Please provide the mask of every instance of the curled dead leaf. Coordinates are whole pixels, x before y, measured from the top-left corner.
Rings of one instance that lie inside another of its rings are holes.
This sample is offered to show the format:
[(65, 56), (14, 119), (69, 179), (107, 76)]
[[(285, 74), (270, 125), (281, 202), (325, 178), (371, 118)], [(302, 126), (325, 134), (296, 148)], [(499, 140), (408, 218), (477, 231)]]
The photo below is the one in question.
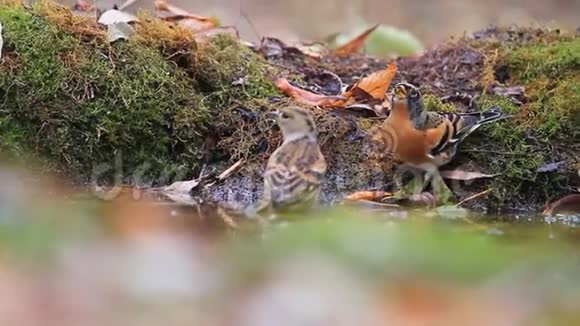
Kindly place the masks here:
[(134, 32), (133, 28), (129, 24), (125, 22), (117, 22), (107, 26), (108, 30), (107, 31), (107, 35), (109, 43), (112, 43), (120, 39), (128, 40), (129, 38)]
[(537, 169), (536, 172), (541, 173), (545, 173), (557, 171), (562, 165), (566, 164), (567, 161), (558, 161), (560, 162), (555, 162), (546, 164)]
[(285, 78), (280, 78), (274, 83), (278, 88), (287, 95), (304, 104), (329, 108), (337, 108), (362, 109), (372, 111), (377, 116), (382, 117), (386, 116), (386, 112), (384, 103), (387, 91), (397, 71), (397, 64), (391, 63), (385, 69), (373, 73), (361, 79), (354, 84), (350, 86), (340, 95), (322, 95), (311, 92), (292, 85)]
[(345, 200), (354, 201), (359, 201), (363, 200), (370, 201), (380, 201), (384, 198), (392, 195), (392, 193), (383, 191), (359, 191), (348, 195), (344, 198)]
[(369, 36), (379, 25), (378, 24), (368, 29), (350, 41), (343, 45), (333, 51), (333, 53), (339, 56), (344, 56), (360, 52)]
[(546, 206), (543, 212), (544, 215), (551, 216), (557, 214), (568, 214), (572, 215), (576, 214), (580, 214), (580, 194), (571, 194), (566, 196), (547, 205)]
[(340, 96), (331, 96), (316, 94), (311, 92), (292, 85), (284, 78), (280, 78), (275, 81), (275, 86), (287, 95), (293, 98), (297, 101), (303, 104), (314, 106), (333, 107), (338, 103), (344, 100), (344, 97)]
[(176, 23), (183, 27), (195, 32), (203, 31), (209, 29), (215, 28), (219, 26), (218, 20), (214, 17), (193, 14), (185, 10), (161, 0), (156, 0), (154, 3), (155, 10), (157, 11), (157, 16), (162, 19), (167, 21), (171, 21)]
[(520, 96), (524, 95), (525, 90), (525, 86), (517, 86), (505, 87), (497, 86), (492, 88), (492, 92), (497, 95), (504, 96)]
[(387, 89), (388, 89), (393, 79), (397, 72), (397, 67), (395, 63), (390, 63), (385, 69), (375, 72), (360, 80), (351, 87), (344, 95), (353, 93), (357, 90), (362, 90), (373, 98), (375, 99), (384, 100), (386, 96)]
[(440, 173), (443, 178), (448, 179), (466, 181), (484, 178), (492, 178), (497, 176), (501, 174), (486, 174), (479, 172), (475, 171), (473, 172), (460, 170), (460, 169), (441, 171)]
[(124, 23), (128, 24), (129, 23), (138, 21), (138, 18), (135, 16), (125, 12), (113, 9), (111, 9), (103, 13), (99, 18), (98, 23), (107, 26), (118, 23)]

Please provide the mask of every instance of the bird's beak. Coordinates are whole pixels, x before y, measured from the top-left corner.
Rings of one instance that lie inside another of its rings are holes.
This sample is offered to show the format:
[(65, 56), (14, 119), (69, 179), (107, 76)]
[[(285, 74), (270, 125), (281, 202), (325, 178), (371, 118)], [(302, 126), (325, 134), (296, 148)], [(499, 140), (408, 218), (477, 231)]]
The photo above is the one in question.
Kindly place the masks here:
[(395, 87), (394, 92), (395, 98), (399, 100), (404, 99), (407, 97), (407, 91), (405, 87), (400, 85), (399, 85)]

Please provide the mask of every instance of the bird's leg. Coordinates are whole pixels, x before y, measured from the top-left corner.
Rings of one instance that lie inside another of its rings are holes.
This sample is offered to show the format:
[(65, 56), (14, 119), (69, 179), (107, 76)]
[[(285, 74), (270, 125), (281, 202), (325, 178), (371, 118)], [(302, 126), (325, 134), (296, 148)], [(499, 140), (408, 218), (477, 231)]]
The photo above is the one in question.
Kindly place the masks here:
[[(416, 182), (417, 170), (411, 166), (404, 164), (398, 168), (394, 175), (395, 190), (394, 195), (397, 198), (406, 198), (415, 193), (417, 187)], [(413, 174), (413, 178), (410, 185), (405, 186), (404, 181), (405, 172), (409, 171)]]
[(448, 188), (440, 174), (437, 168), (436, 170), (428, 172), (430, 175), (433, 192), (439, 202), (444, 204), (449, 202), (454, 196), (452, 191)]

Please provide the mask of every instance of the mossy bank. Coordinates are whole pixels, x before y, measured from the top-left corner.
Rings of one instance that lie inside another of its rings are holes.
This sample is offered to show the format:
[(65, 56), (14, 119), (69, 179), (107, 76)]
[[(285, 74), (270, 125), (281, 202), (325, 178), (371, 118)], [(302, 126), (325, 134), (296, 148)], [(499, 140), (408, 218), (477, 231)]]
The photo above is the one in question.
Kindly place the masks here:
[[(279, 57), (265, 59), (230, 36), (220, 36), (199, 44), (191, 32), (141, 13), (130, 41), (108, 42), (105, 29), (91, 19), (74, 16), (68, 9), (42, 1), (31, 8), (0, 2), (0, 22), (3, 26), (4, 49), (0, 65), (0, 151), (17, 160), (35, 158), (46, 171), (63, 173), (78, 182), (96, 181), (109, 184), (115, 179), (142, 185), (165, 183), (198, 175), (201, 170), (219, 172), (242, 158), (245, 162), (237, 173), (204, 195), (214, 199), (249, 202), (260, 196), (262, 168), (266, 159), (279, 143), (281, 135), (266, 117), (267, 112), (291, 101), (277, 92), (272, 82), (276, 77), (285, 76), (302, 83), (316, 82), (324, 90), (328, 71), (336, 73), (345, 83), (385, 66), (386, 61), (363, 56), (340, 58), (329, 56), (319, 61), (286, 49)], [(511, 120), (484, 129), (463, 146), (455, 164), (467, 164), (486, 173), (502, 173), (501, 177), (477, 181), (461, 187), (459, 198), (492, 187), (490, 195), (472, 202), (480, 208), (524, 207), (533, 208), (578, 186), (579, 152), (580, 61), (579, 38), (542, 31), (518, 30), (495, 30), (476, 37), (463, 38), (434, 48), (420, 58), (398, 58), (399, 78), (419, 84), (426, 91), (429, 108), (448, 110), (478, 109), (497, 104), (514, 116)], [(393, 163), (378, 160), (374, 153), (366, 151), (362, 134), (381, 120), (353, 115), (348, 112), (313, 109), (319, 126), (322, 149), (329, 162), (329, 174), (323, 188), (325, 200), (332, 201), (351, 191), (370, 189), (392, 189)], [(520, 99), (494, 91), (494, 87), (525, 86), (525, 92)], [(465, 105), (452, 99), (461, 93), (471, 95), (477, 107)], [(563, 162), (554, 171), (540, 172), (545, 164)]]

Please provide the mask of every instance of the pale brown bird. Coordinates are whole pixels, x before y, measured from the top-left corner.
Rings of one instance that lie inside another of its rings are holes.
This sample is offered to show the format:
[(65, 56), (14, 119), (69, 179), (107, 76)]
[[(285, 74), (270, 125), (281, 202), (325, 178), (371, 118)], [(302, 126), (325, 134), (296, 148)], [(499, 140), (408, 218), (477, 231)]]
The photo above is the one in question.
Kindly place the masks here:
[(320, 191), (320, 186), (327, 169), (326, 161), (320, 150), (317, 132), (312, 116), (309, 111), (298, 107), (288, 107), (274, 113), (283, 136), (283, 142), (280, 147), (276, 149), (269, 159), (264, 174), (264, 196), (254, 209), (258, 213), (268, 209), (279, 210), (311, 206), (317, 199)]

